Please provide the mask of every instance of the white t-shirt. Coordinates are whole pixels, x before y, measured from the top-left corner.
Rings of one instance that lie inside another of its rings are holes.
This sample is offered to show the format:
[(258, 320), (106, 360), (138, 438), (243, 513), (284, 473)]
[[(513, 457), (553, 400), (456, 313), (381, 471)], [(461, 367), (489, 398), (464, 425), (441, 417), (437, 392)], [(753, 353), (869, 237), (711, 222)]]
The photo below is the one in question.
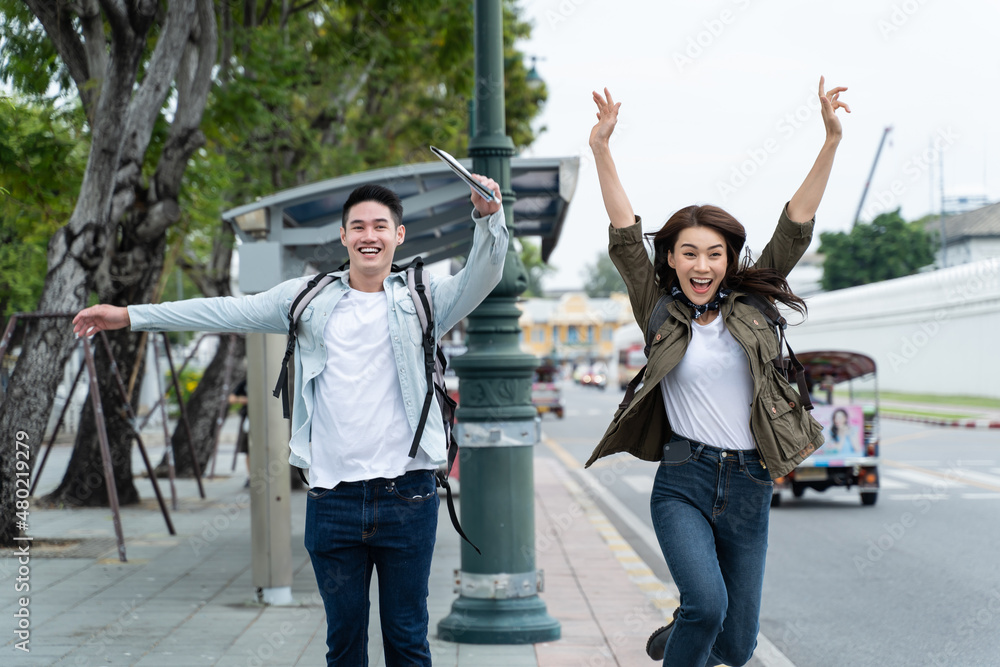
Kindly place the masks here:
[(384, 291), (369, 293), (351, 289), (341, 297), (325, 326), (324, 341), (327, 352), (326, 366), (316, 379), (316, 408), (312, 428), (310, 483), (313, 487), (332, 488), (341, 482), (397, 477), (411, 470), (432, 469), (436, 468), (421, 448), (413, 460), (408, 456), (414, 434), (407, 419), (388, 327), (388, 294)]
[(753, 398), (753, 382), (746, 353), (725, 327), (722, 316), (718, 314), (711, 323), (704, 326), (692, 321), (692, 336), (685, 354), (679, 364), (664, 377), (660, 384), (668, 419), (675, 433), (724, 449), (754, 449), (755, 445), (750, 428), (751, 403)]

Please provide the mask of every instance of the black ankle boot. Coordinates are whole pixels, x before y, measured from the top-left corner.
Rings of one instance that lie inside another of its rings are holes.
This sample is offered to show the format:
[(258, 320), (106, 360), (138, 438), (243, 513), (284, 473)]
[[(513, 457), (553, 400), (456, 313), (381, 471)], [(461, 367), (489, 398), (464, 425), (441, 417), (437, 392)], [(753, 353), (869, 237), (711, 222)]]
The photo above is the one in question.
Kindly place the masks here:
[(657, 629), (652, 633), (647, 641), (646, 647), (646, 651), (650, 658), (657, 661), (662, 661), (665, 651), (665, 647), (680, 611), (680, 607), (677, 607), (674, 611), (672, 620), (666, 625)]

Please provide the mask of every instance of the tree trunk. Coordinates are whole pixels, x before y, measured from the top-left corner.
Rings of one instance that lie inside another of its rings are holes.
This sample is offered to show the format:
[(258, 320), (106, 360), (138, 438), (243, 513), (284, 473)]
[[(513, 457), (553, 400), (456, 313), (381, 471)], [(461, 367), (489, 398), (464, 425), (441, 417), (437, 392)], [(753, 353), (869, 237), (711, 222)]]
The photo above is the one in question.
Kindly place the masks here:
[[(102, 474), (100, 447), (89, 394), (83, 411), (72, 455), (64, 477), (57, 489), (43, 499), (52, 505), (91, 506), (106, 506), (108, 497)], [(123, 505), (138, 502), (139, 496), (132, 480), (131, 451), (134, 439), (132, 427), (127, 418), (115, 377), (111, 371), (111, 362), (98, 336), (92, 342), (102, 403), (119, 501)], [(148, 302), (152, 297), (163, 267), (165, 235), (151, 244), (139, 243), (133, 237), (124, 234), (115, 256), (115, 267), (126, 266), (141, 269), (128, 275), (121, 269), (115, 271), (120, 280), (97, 280), (102, 284), (115, 287), (113, 293), (97, 290), (102, 302), (118, 306)], [(125, 329), (106, 332), (124, 385), (128, 383), (128, 375), (144, 350), (139, 348), (140, 335)], [(136, 405), (141, 387), (138, 383), (129, 398), (131, 405)], [(98, 483), (95, 472), (101, 477)]]
[[(111, 246), (94, 278), (100, 302), (120, 306), (153, 302), (164, 264), (167, 229), (180, 218), (179, 193), (184, 170), (191, 156), (205, 141), (198, 127), (210, 84), (216, 44), (214, 15), (207, 0), (199, 0), (198, 23), (193, 25), (184, 10), (178, 8), (173, 25), (163, 32), (172, 33), (177, 53), (161, 52), (159, 47), (166, 43), (162, 34), (149, 71), (157, 70), (165, 81), (176, 80), (178, 91), (178, 109), (155, 171), (147, 188), (141, 181), (141, 166), (144, 162), (149, 130), (139, 120), (129, 124), (135, 130), (127, 134), (122, 153), (112, 216), (117, 218), (117, 208), (129, 205), (121, 214), (117, 244)], [(133, 436), (131, 425), (125, 419), (111, 419), (109, 412), (121, 409), (118, 392), (111, 394), (101, 388), (113, 461), (121, 461), (122, 469), (115, 472), (127, 486), (119, 491), (119, 503), (127, 504), (132, 494), (138, 497), (131, 479), (130, 455)], [(88, 455), (99, 446), (95, 431), (80, 429), (70, 464), (62, 484), (47, 499), (54, 503), (75, 503), (80, 479), (88, 476), (92, 458)], [(116, 359), (127, 374), (136, 362), (140, 334), (114, 332), (123, 337), (120, 349), (116, 348)], [(158, 110), (164, 101), (150, 94), (147, 106)], [(149, 116), (149, 108), (138, 107), (131, 118)], [(100, 497), (91, 496), (91, 504), (104, 504), (107, 493)], [(109, 375), (107, 366), (98, 365), (99, 373)]]
[[(88, 393), (67, 471), (57, 489), (41, 499), (42, 504), (52, 506), (108, 506), (108, 490), (103, 470), (103, 460), (91, 397)], [(100, 336), (93, 338), (92, 344), (98, 376), (97, 380), (106, 425), (114, 479), (120, 506), (139, 502), (139, 494), (133, 483), (131, 468), (131, 447), (133, 439), (114, 374), (107, 371), (110, 361)], [(109, 343), (121, 368), (128, 368), (136, 357), (138, 337), (125, 330), (107, 331)], [(133, 393), (133, 403), (138, 394), (138, 386)]]
[[(107, 79), (102, 86), (92, 133), (90, 153), (79, 197), (68, 223), (49, 240), (48, 269), (38, 306), (40, 312), (75, 313), (86, 305), (92, 282), (92, 272), (102, 257), (110, 226), (108, 219), (121, 139), (116, 128), (122, 125), (145, 43), (146, 25), (135, 16), (134, 27), (143, 29), (137, 36), (118, 15), (113, 22), (116, 39), (112, 47)], [(43, 438), (55, 394), (71, 351), (73, 329), (68, 319), (35, 320), (27, 328), (21, 354), (12, 374), (5, 399), (0, 408), (0, 433), (5, 438), (19, 431), (25, 431), (35, 452)], [(16, 474), (13, 447), (0, 447), (0, 546), (10, 546), (25, 527), (16, 524), (14, 511)]]
[[(171, 3), (140, 85), (136, 77), (146, 49), (146, 36), (157, 15), (158, 3), (148, 0), (125, 3), (99, 0), (108, 30), (109, 60), (96, 104), (88, 109), (92, 129), (90, 154), (77, 205), (67, 225), (54, 235), (49, 246), (49, 269), (38, 310), (76, 313), (87, 303), (98, 267), (102, 267), (110, 281), (98, 293), (135, 297), (137, 292), (149, 294), (162, 268), (163, 235), (179, 214), (177, 198), (184, 167), (202, 139), (198, 129), (211, 81), (216, 45), (214, 10), (209, 0), (186, 0)], [(33, 448), (40, 443), (63, 368), (71, 352), (72, 326), (64, 319), (37, 321), (30, 327), (4, 403), (0, 407), (0, 433), (26, 432)], [(26, 0), (72, 75), (85, 105), (92, 102), (94, 62), (83, 68), (78, 61), (97, 51), (84, 48), (69, 11), (78, 9), (74, 6)], [(122, 423), (114, 406), (120, 399), (115, 389), (102, 392), (116, 472), (125, 476), (119, 489), (122, 502), (134, 501), (127, 452), (132, 438)], [(150, 188), (140, 196), (142, 167), (155, 120), (173, 83), (177, 86), (177, 109)], [(8, 545), (24, 529), (14, 522), (15, 462), (9, 448), (0, 448), (0, 545)], [(80, 502), (86, 490), (78, 484), (82, 474), (69, 472), (80, 465), (84, 482), (93, 459), (94, 435), (82, 427), (67, 477), (52, 497), (57, 502)], [(132, 217), (121, 226), (123, 242), (141, 250), (116, 258), (108, 242), (121, 217)], [(121, 367), (128, 368), (136, 353), (133, 342), (118, 343)], [(87, 39), (94, 39), (95, 22), (84, 24)], [(91, 491), (85, 502), (94, 503), (99, 495)], [(103, 381), (112, 380), (106, 371), (99, 374)], [(119, 279), (137, 274), (139, 280)], [(197, 26), (193, 17), (197, 5)]]
[[(231, 336), (223, 334), (217, 351), (197, 387), (185, 405), (198, 464), (203, 476), (207, 475), (209, 462), (213, 453), (216, 422), (223, 402), (231, 392), (236, 383), (245, 377), (245, 340), (243, 336)], [(171, 438), (174, 456), (175, 474), (179, 477), (194, 477), (194, 471), (186, 429), (179, 419)], [(166, 453), (154, 472), (162, 477), (168, 474)], [(231, 375), (228, 384), (224, 386), (224, 377), (227, 358), (231, 355)]]

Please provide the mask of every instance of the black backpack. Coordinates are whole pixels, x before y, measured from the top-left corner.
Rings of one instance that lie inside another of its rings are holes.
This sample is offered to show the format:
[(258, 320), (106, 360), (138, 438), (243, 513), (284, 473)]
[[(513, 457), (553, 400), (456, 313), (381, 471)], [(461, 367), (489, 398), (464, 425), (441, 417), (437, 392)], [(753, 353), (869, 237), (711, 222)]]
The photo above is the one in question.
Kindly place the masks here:
[[(791, 382), (797, 383), (803, 409), (811, 411), (813, 407), (805, 378), (804, 367), (798, 360), (787, 341), (784, 333), (787, 326), (787, 321), (772, 302), (756, 295), (745, 294), (738, 297), (758, 309), (768, 323), (778, 339), (778, 355), (772, 362), (776, 369)], [(675, 299), (672, 295), (662, 294), (654, 307), (645, 334), (644, 354), (648, 358), (657, 331), (670, 316), (668, 305)], [(647, 367), (645, 364), (629, 383), (619, 408), (624, 409), (630, 404), (644, 376)], [(783, 358), (782, 345), (787, 349), (788, 359)]]
[[(409, 453), (410, 458), (415, 458), (429, 414), (433, 396), (437, 396), (446, 439), (448, 446), (447, 463), (435, 472), (437, 485), (445, 489), (450, 518), (458, 534), (480, 554), (479, 549), (469, 540), (460, 525), (454, 505), (453, 494), (448, 478), (458, 454), (458, 443), (453, 431), (457, 404), (448, 393), (444, 381), (447, 360), (437, 343), (433, 332), (435, 327), (431, 294), (425, 283), (422, 258), (417, 257), (404, 267), (391, 266), (392, 273), (405, 272), (410, 295), (414, 302), (422, 331), (422, 346), (424, 354), (427, 389), (418, 424)], [(324, 288), (337, 278), (332, 274), (348, 269), (350, 263), (345, 263), (335, 271), (317, 275), (301, 288), (290, 306), (288, 341), (279, 376), (273, 395), (282, 399), (283, 417), (290, 418), (288, 376), (288, 364), (294, 353), (298, 320), (308, 303)], [(309, 483), (302, 469), (297, 467), (300, 478), (308, 488)]]

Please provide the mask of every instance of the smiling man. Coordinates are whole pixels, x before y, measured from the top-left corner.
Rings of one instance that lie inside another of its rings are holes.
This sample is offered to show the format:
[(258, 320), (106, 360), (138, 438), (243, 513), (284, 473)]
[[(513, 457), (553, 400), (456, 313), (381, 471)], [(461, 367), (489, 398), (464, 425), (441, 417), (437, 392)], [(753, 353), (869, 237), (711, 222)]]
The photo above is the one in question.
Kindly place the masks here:
[[(309, 471), (305, 540), (327, 614), (327, 664), (348, 667), (366, 664), (370, 577), (377, 570), (382, 634), (387, 667), (429, 666), (427, 594), (431, 560), (435, 541), (438, 507), (434, 470), (447, 459), (447, 446), (441, 419), (427, 419), (415, 457), (408, 456), (427, 388), (419, 319), (403, 273), (391, 271), (396, 248), (405, 240), (400, 197), (380, 185), (358, 187), (345, 202), (340, 239), (348, 251), (351, 265), (312, 299), (299, 318), (295, 360), (295, 385), (289, 462)], [(265, 292), (238, 298), (226, 297), (120, 308), (103, 304), (82, 310), (73, 320), (78, 336), (129, 325), (136, 331), (198, 330), (202, 331), (288, 333), (290, 304), (309, 277), (287, 281)], [(491, 178), (475, 177), (496, 195), (489, 203), (472, 190), (474, 233), (465, 267), (454, 276), (426, 278), (434, 304), (435, 341), (471, 312), (500, 281), (508, 240), (498, 186)]]

